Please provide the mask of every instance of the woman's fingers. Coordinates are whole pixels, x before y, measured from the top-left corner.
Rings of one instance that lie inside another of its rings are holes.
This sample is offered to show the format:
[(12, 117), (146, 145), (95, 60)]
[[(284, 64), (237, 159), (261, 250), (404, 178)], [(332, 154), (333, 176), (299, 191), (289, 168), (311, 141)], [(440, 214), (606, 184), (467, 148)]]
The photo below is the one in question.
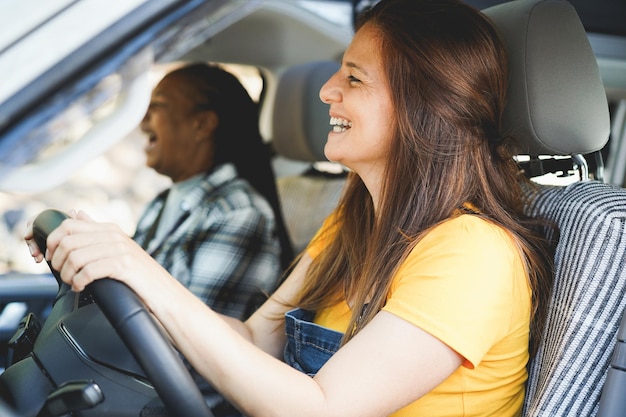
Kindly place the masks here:
[(70, 217), (88, 221), (93, 222), (95, 221), (88, 215), (84, 211), (80, 210), (77, 212), (74, 210), (73, 209), (70, 213)]
[(92, 222), (87, 215), (78, 213), (75, 219), (67, 219), (56, 229), (49, 236), (47, 241), (48, 249), (46, 256), (52, 267), (59, 272), (63, 281), (72, 286), (73, 290), (80, 291), (91, 282), (97, 279), (108, 277), (113, 277), (123, 281), (125, 277), (119, 265), (134, 249), (129, 237), (122, 232), (116, 225)]
[(107, 277), (112, 275), (111, 266), (107, 261), (118, 253), (114, 244), (92, 241), (92, 237), (81, 234), (65, 236), (59, 244), (50, 260), (52, 267), (59, 272), (62, 280), (71, 286), (74, 291), (81, 291), (90, 283), (97, 279)]
[(46, 241), (48, 254), (52, 257), (60, 242), (67, 236), (85, 235), (82, 241), (84, 245), (96, 240), (98, 233), (103, 233), (121, 234), (126, 236), (117, 225), (106, 223), (98, 223), (93, 221), (85, 214), (76, 214), (76, 216), (82, 216), (82, 218), (75, 218), (71, 217), (63, 221), (55, 230), (51, 232)]
[[(71, 286), (74, 291), (81, 291), (93, 281), (103, 278), (111, 278), (123, 282), (139, 294), (151, 294), (158, 293), (155, 287), (159, 277), (163, 278), (162, 284), (172, 277), (146, 252), (129, 237), (119, 226), (109, 223), (99, 223), (92, 220), (85, 212), (69, 212), (69, 218), (64, 220), (47, 238), (47, 250), (45, 256), (54, 270), (58, 271), (63, 282)], [(32, 242), (32, 225), (25, 235), (28, 243)], [(42, 257), (41, 253), (34, 243), (33, 256)]]

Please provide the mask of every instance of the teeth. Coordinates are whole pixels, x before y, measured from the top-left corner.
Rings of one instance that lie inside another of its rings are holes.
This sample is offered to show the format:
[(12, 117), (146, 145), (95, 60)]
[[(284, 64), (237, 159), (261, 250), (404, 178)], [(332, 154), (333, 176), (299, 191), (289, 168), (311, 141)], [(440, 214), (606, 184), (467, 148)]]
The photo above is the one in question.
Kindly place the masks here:
[(330, 125), (333, 126), (333, 132), (337, 132), (337, 133), (346, 131), (348, 127), (349, 128), (352, 127), (352, 122), (349, 121), (345, 119), (336, 117), (331, 117), (330, 120)]

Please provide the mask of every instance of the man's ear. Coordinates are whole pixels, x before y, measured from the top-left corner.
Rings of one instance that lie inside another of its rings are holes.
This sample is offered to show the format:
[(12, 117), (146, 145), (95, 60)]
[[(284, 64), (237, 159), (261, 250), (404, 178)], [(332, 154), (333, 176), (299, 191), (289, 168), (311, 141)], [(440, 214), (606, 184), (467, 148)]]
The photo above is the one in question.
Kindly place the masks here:
[(202, 138), (212, 138), (215, 131), (219, 125), (219, 118), (216, 112), (211, 110), (199, 112), (197, 119), (197, 124), (198, 130)]

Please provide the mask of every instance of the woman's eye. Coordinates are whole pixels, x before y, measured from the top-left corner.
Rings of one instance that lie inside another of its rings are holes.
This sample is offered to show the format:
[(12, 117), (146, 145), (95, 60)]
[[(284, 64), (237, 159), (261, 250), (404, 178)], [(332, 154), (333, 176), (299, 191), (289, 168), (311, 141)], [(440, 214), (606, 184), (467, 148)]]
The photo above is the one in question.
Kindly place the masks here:
[(357, 78), (351, 75), (347, 77), (350, 84), (360, 83), (360, 80)]
[(164, 108), (166, 106), (165, 103), (157, 102), (150, 102), (149, 105), (149, 110), (155, 110), (160, 108)]

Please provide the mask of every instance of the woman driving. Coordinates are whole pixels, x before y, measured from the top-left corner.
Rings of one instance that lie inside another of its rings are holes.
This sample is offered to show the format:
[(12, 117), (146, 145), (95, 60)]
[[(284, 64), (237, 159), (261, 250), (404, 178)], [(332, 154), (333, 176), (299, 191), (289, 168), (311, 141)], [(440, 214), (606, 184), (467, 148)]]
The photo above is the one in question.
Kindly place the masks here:
[(115, 225), (94, 222), (83, 212), (75, 213), (48, 237), (46, 254), (41, 253), (27, 230), (26, 239), (36, 260), (48, 259), (64, 280), (77, 292), (96, 279), (108, 277), (124, 282), (143, 300), (180, 351), (208, 381), (247, 416), (517, 416), (521, 413), (527, 362), (540, 336), (551, 283), (549, 247), (535, 230), (538, 225), (522, 213), (522, 178), (512, 157), (512, 143), (498, 135), (507, 82), (507, 56), (496, 31), (485, 15), (457, 0), (383, 0), (361, 16), (353, 40), (343, 56), (341, 68), (322, 87), (319, 98), (329, 105), (330, 130), (325, 147), (325, 156), (350, 168), (349, 184), (339, 204), (275, 293), (245, 322), (219, 315), (193, 296)]

